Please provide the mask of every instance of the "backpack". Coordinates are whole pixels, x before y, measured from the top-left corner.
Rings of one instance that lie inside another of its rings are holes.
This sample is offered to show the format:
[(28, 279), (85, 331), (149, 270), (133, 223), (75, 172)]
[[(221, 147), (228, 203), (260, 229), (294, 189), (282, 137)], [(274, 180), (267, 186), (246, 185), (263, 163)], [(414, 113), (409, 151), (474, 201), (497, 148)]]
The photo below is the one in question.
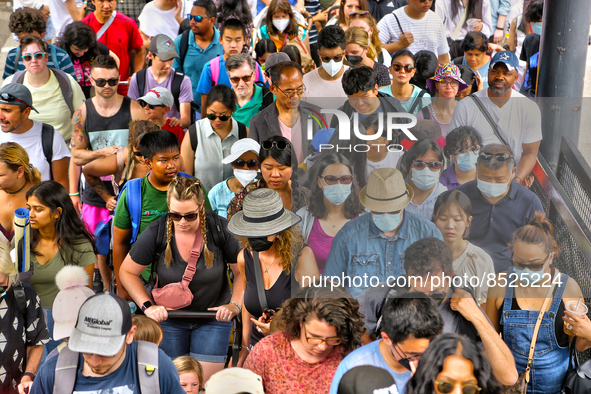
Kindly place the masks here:
[[(219, 80), (220, 70), (220, 56), (217, 56), (217, 57), (211, 60), (210, 62), (211, 78), (212, 76), (213, 85), (217, 85)], [(258, 81), (260, 79), (259, 72), (259, 67), (258, 64), (255, 68), (255, 81)]]
[[(160, 394), (158, 363), (158, 346), (154, 343), (141, 340), (137, 342), (137, 364), (140, 392), (143, 394)], [(56, 366), (55, 373), (53, 391), (54, 394), (71, 394), (74, 390), (78, 366), (79, 357), (79, 353), (71, 350), (66, 346), (59, 354)]]
[(183, 72), (184, 62), (185, 59), (187, 54), (189, 43), (189, 34), (191, 31), (191, 29), (188, 30), (184, 31), (181, 36), (181, 40), (179, 58), (180, 68), (178, 69), (182, 72)]
[(423, 89), (422, 89), (418, 96), (415, 99), (409, 111), (408, 112), (409, 114), (413, 114), (414, 111), (419, 104), (422, 100), (423, 97), (427, 92), (428, 94), (427, 90)]
[[(181, 72), (175, 70), (171, 87), (171, 92), (173, 96), (175, 106), (180, 113), (180, 106), (179, 99), (181, 91), (181, 87), (185, 74)], [(146, 85), (147, 69), (142, 69), (136, 73), (136, 78), (138, 88), (138, 92), (140, 97), (145, 95)]]
[[(75, 109), (73, 105), (73, 92), (71, 83), (68, 74), (60, 70), (53, 69), (49, 69), (56, 77), (61, 91), (64, 99), (70, 111), (70, 116), (74, 115), (73, 114)], [(23, 84), (26, 70), (18, 71), (13, 75), (12, 83)]]
[(50, 180), (53, 180), (53, 175), (51, 167), (52, 166), (53, 150), (53, 142), (55, 131), (54, 127), (48, 124), (42, 123), (42, 148), (44, 156), (50, 167)]
[[(129, 244), (135, 243), (139, 234), (142, 214), (142, 197), (141, 182), (143, 178), (135, 178), (135, 179), (128, 180), (120, 191), (119, 196), (122, 196), (123, 190), (127, 190), (125, 204), (130, 216), (132, 224), (132, 237)], [(185, 177), (194, 178), (188, 174), (179, 171), (177, 175)]]
[(274, 102), (274, 98), (269, 88), (266, 87), (263, 83), (259, 81), (255, 81), (255, 84), (262, 88), (263, 92), (263, 99), (259, 112), (261, 111)]
[[(188, 133), (190, 138), (191, 146), (194, 152), (196, 151), (197, 145), (197, 139), (196, 124), (192, 124), (188, 129)], [(238, 125), (238, 129), (239, 139), (242, 139), (247, 137), (246, 128), (246, 126), (242, 123), (237, 121)]]

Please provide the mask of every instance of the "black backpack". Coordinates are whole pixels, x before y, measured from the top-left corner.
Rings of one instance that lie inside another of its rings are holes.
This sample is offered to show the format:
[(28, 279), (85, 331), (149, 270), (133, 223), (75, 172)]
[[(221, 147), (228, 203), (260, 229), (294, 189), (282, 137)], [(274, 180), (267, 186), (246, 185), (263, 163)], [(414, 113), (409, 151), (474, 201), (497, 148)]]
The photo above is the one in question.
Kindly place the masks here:
[[(171, 87), (171, 92), (174, 98), (176, 108), (180, 113), (180, 107), (179, 98), (181, 91), (181, 87), (185, 74), (181, 72), (175, 70)], [(143, 69), (138, 71), (136, 76), (139, 96), (144, 96), (146, 93), (146, 85), (147, 69)]]
[[(197, 146), (197, 142), (196, 125), (192, 124), (189, 128), (187, 132), (189, 135), (193, 151), (196, 151)], [(239, 139), (242, 139), (247, 137), (246, 126), (242, 123), (237, 121), (238, 125), (238, 129)]]

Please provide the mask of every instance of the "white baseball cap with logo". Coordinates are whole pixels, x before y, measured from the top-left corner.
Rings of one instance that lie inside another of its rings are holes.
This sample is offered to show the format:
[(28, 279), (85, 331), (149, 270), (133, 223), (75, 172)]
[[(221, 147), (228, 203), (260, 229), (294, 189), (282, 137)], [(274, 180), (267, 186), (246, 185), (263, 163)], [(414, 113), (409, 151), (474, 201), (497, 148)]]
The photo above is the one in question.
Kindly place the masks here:
[(71, 334), (68, 346), (73, 351), (77, 352), (94, 354), (106, 357), (112, 357), (120, 350), (125, 342), (125, 339), (132, 326), (131, 311), (127, 301), (117, 295), (107, 292), (88, 298), (81, 307), (75, 327)]
[(143, 101), (148, 104), (155, 106), (162, 105), (167, 106), (172, 108), (174, 104), (174, 98), (171, 92), (167, 89), (163, 87), (158, 86), (149, 90), (144, 96), (137, 99), (138, 102)]

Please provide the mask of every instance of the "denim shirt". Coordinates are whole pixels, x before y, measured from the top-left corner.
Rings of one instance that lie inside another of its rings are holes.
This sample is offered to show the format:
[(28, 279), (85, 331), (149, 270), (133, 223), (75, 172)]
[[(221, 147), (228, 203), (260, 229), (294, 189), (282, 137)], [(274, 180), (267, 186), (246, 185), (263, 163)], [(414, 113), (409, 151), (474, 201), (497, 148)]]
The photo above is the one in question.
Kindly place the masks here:
[(393, 237), (388, 237), (374, 225), (370, 212), (348, 222), (336, 235), (323, 272), (324, 276), (330, 277), (334, 280), (341, 279), (340, 285), (344, 286), (354, 298), (361, 295), (367, 287), (387, 280), (388, 277), (396, 277), (405, 274), (403, 259), (405, 250), (413, 243), (423, 238), (434, 237), (443, 240), (441, 233), (433, 223), (418, 215), (405, 211), (402, 223)]

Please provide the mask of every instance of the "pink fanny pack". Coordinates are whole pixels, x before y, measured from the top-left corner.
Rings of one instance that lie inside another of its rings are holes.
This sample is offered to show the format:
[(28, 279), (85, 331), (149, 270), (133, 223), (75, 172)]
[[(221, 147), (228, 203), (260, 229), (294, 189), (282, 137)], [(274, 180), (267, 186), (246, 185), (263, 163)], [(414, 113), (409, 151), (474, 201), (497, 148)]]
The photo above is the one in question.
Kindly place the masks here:
[(199, 258), (203, 239), (201, 233), (197, 232), (191, 253), (189, 261), (182, 277), (182, 281), (168, 284), (162, 288), (158, 288), (158, 277), (154, 288), (152, 291), (152, 296), (156, 304), (164, 306), (168, 309), (173, 310), (181, 309), (190, 305), (194, 297), (189, 288), (189, 285), (195, 275), (197, 262)]

